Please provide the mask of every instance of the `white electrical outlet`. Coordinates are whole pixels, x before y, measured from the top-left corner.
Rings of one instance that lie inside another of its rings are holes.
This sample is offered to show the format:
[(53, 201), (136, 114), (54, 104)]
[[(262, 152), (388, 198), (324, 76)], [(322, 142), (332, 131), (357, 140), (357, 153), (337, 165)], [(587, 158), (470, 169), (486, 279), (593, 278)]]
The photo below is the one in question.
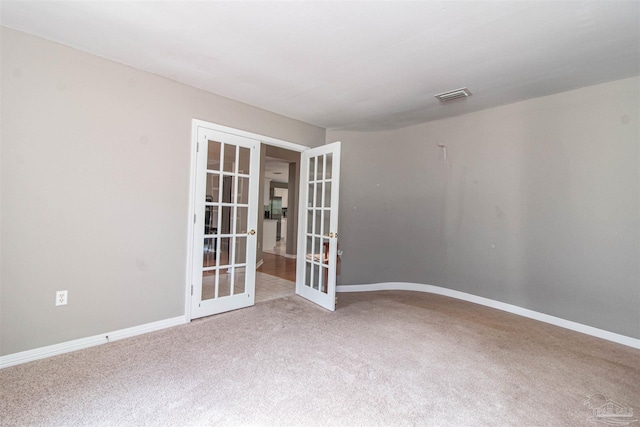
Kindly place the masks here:
[(62, 291), (57, 291), (56, 294), (56, 306), (65, 305), (67, 304), (68, 300), (68, 293), (67, 289)]

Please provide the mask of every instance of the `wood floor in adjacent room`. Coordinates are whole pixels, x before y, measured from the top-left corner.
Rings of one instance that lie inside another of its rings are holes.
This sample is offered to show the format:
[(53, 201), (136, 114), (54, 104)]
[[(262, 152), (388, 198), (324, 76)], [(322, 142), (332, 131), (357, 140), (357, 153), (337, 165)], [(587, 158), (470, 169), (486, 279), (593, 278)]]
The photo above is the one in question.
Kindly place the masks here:
[(271, 254), (272, 253), (263, 252), (263, 259), (264, 263), (256, 270), (259, 272), (282, 278), (282, 279), (294, 282), (296, 281), (296, 260), (282, 256)]

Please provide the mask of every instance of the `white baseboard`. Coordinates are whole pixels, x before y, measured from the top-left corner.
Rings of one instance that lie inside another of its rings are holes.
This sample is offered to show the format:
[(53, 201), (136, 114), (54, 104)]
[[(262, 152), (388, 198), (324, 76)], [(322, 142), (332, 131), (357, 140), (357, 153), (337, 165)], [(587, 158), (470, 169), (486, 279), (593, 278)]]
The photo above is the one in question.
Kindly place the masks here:
[[(513, 305), (463, 292), (431, 285), (412, 283), (390, 282), (383, 283), (360, 285), (340, 285), (336, 287), (336, 292), (356, 292), (394, 290), (404, 290), (431, 293), (450, 297), (486, 306), (540, 321), (635, 348), (640, 350), (640, 340), (619, 334), (538, 312)], [(0, 357), (0, 369), (78, 350), (175, 326), (190, 322), (184, 315), (172, 318), (119, 330), (16, 353)]]
[(295, 254), (286, 254), (286, 252), (283, 256), (286, 258), (293, 259), (297, 259), (297, 255)]
[(48, 346), (25, 351), (4, 356), (0, 356), (0, 369), (41, 359), (74, 351), (122, 339), (187, 323), (189, 320), (184, 316), (176, 317), (110, 332)]
[(263, 259), (259, 260), (256, 264), (256, 269), (257, 269), (264, 264), (264, 260)]
[(413, 283), (395, 282), (382, 283), (359, 285), (341, 285), (336, 287), (336, 292), (358, 292), (392, 290), (402, 290), (423, 292), (436, 294), (450, 297), (486, 306), (514, 314), (551, 324), (571, 330), (600, 338), (638, 349), (640, 349), (640, 339), (637, 339), (564, 319), (494, 300), (459, 291), (454, 290), (431, 285)]

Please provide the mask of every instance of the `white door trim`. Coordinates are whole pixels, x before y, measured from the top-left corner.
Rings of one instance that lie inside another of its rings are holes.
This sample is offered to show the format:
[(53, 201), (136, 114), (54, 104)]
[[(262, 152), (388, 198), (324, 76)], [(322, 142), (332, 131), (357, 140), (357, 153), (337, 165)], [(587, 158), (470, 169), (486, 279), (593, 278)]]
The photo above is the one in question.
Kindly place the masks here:
[(279, 147), (294, 151), (300, 152), (305, 151), (311, 148), (306, 146), (275, 138), (246, 131), (225, 126), (197, 119), (192, 119), (191, 151), (190, 162), (190, 176), (187, 223), (188, 225), (187, 231), (188, 235), (187, 244), (187, 256), (185, 262), (186, 277), (185, 278), (185, 319), (191, 319), (191, 301), (192, 271), (194, 228), (194, 219), (196, 212), (195, 208), (197, 172), (196, 164), (197, 158), (196, 154), (198, 135), (198, 128), (203, 127), (217, 131), (231, 134), (257, 140), (265, 144)]
[(251, 139), (255, 139), (259, 140), (263, 143), (284, 148), (289, 150), (301, 152), (313, 147), (310, 147), (283, 140), (267, 136), (246, 131), (225, 126), (212, 123), (197, 119), (193, 119), (193, 125), (196, 127), (205, 127), (217, 131), (228, 133), (239, 136), (245, 137)]

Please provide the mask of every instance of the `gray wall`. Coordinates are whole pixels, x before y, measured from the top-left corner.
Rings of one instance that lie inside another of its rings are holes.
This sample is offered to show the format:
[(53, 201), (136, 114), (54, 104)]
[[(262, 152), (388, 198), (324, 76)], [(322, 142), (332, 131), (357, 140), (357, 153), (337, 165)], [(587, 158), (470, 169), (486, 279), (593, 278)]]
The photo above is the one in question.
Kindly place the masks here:
[[(191, 119), (197, 118), (309, 146), (324, 144), (325, 130), (180, 84), (179, 83), (12, 30), (2, 28), (1, 137), (1, 200), (0, 355), (4, 355), (174, 317), (184, 314), (191, 131)], [(69, 290), (69, 305), (54, 307), (56, 290)]]
[[(339, 284), (359, 284), (402, 281), (436, 285), (489, 298), (640, 339), (640, 222), (639, 131), (640, 78), (631, 78), (398, 130), (372, 133), (327, 131), (327, 142), (342, 140), (342, 158), (340, 231), (343, 254)], [(442, 149), (437, 144), (446, 145), (447, 162)]]

